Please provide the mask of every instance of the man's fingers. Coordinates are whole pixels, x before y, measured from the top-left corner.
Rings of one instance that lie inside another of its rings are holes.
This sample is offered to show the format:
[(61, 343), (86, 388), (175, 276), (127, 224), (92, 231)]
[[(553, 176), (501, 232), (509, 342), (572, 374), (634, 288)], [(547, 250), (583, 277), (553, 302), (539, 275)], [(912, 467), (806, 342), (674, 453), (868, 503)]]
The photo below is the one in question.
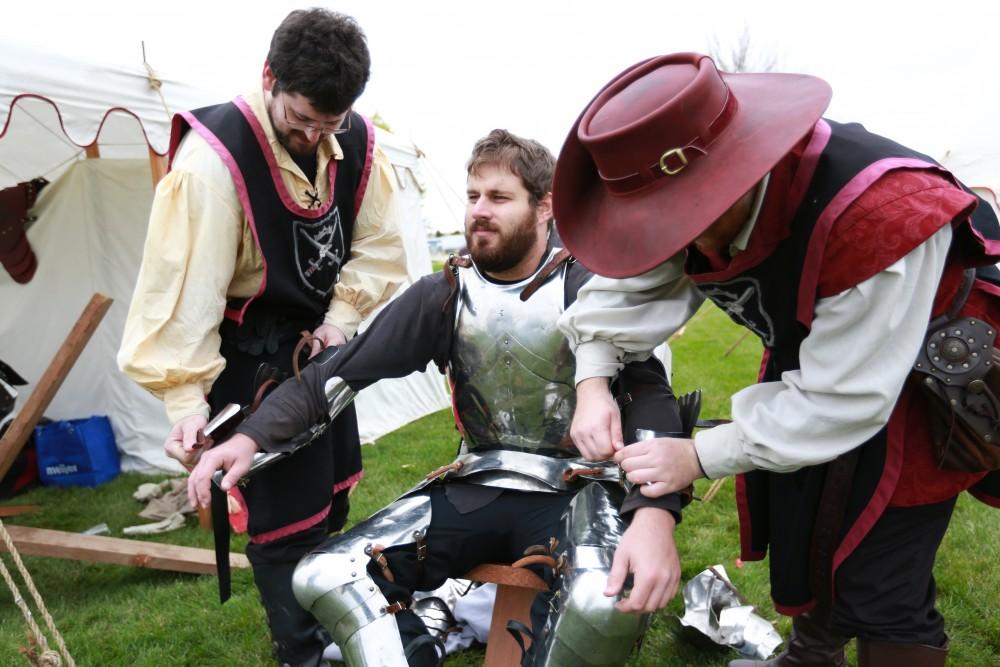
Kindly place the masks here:
[(640, 488), (640, 492), (644, 497), (655, 498), (663, 496), (673, 491), (667, 483), (656, 481), (652, 481), (652, 483), (648, 483), (643, 482)]
[(309, 357), (310, 359), (314, 357), (321, 352), (324, 348), (324, 344), (319, 338), (314, 338), (311, 342), (311, 349)]
[(611, 569), (609, 573), (608, 579), (604, 593), (605, 596), (610, 597), (618, 595), (622, 590), (624, 582), (627, 576), (629, 568), (629, 559), (622, 549), (618, 549), (614, 556)]
[(220, 483), (222, 490), (227, 491), (239, 481), (247, 471), (248, 467), (243, 465), (240, 461), (237, 460), (232, 462), (231, 466), (222, 479)]

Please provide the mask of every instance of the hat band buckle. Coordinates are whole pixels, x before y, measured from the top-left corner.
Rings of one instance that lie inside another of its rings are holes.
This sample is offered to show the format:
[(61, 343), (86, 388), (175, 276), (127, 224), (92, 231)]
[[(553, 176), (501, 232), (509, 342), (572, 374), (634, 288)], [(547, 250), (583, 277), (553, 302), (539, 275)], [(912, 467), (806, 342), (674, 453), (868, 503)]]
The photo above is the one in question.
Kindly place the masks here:
[[(690, 163), (684, 152), (684, 148), (673, 148), (664, 152), (661, 156), (658, 163), (660, 169), (665, 175), (672, 176), (681, 172)], [(668, 163), (669, 159), (675, 155), (678, 161), (675, 167), (671, 167)]]

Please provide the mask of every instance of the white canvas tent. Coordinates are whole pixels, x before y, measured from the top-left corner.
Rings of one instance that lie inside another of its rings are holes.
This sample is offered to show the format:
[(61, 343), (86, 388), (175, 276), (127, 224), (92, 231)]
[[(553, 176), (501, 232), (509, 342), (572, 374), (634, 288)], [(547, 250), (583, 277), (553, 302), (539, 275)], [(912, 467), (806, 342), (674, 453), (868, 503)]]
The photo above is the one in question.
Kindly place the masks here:
[[(117, 371), (115, 357), (141, 256), (156, 174), (162, 173), (169, 132), (169, 112), (215, 103), (220, 97), (164, 78), (157, 90), (142, 62), (124, 66), (97, 65), (0, 43), (0, 188), (43, 175), (52, 182), (40, 195), (27, 236), (38, 259), (38, 270), (30, 283), (19, 285), (0, 269), (0, 357), (31, 383), (39, 378), (92, 294), (99, 291), (115, 299), (112, 307), (47, 410), (48, 418), (65, 419), (101, 414), (110, 416), (125, 470), (180, 469), (161, 452), (168, 425), (161, 404)], [(370, 441), (423, 415), (449, 405), (442, 377), (434, 371), (378, 384), (362, 393), (357, 400), (363, 440)], [(401, 195), (408, 266), (411, 282), (430, 270), (423, 205), (426, 187), (418, 150), (384, 132), (378, 137), (393, 163)], [(34, 385), (21, 388), (21, 405)]]

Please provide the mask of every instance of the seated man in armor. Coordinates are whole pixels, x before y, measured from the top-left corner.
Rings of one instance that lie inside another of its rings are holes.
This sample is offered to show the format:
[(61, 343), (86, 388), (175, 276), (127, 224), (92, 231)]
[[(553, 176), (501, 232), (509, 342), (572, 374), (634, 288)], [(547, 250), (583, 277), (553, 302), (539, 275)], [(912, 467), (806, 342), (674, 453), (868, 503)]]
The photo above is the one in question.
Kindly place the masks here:
[[(328, 541), (301, 561), (292, 580), (298, 601), (327, 627), (350, 665), (436, 664), (439, 658), (425, 622), (409, 608), (413, 591), (428, 591), (484, 562), (514, 562), (531, 553), (530, 566), (551, 586), (532, 603), (532, 643), (523, 660), (530, 665), (622, 665), (648, 625), (650, 613), (665, 606), (677, 591), (680, 569), (673, 533), (688, 493), (649, 499), (627, 485), (614, 461), (584, 461), (569, 437), (575, 401), (575, 361), (555, 322), (591, 274), (558, 246), (552, 230), (550, 191), (555, 159), (541, 144), (496, 129), (476, 144), (469, 162), (465, 231), (470, 257), (451, 258), (443, 272), (423, 278), (384, 310), (369, 329), (343, 347), (324, 350), (301, 374), (276, 389), (226, 443), (206, 452), (189, 480), (192, 502), (207, 503), (211, 478), (222, 468), (221, 486), (226, 490), (247, 473), (256, 452), (291, 452), (309, 438), (300, 434), (335, 417), (359, 390), (382, 378), (406, 376), (433, 361), (449, 375), (462, 445), (459, 457), (371, 518)], [(627, 443), (650, 433), (688, 433), (659, 361), (627, 364), (616, 380)]]

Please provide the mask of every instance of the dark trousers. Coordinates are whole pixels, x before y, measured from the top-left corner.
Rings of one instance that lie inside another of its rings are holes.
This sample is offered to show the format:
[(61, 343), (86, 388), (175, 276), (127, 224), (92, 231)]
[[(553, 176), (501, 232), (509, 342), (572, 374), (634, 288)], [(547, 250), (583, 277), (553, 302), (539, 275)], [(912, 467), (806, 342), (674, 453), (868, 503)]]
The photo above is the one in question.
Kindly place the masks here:
[[(522, 492), (505, 490), (494, 501), (466, 513), (460, 513), (447, 497), (443, 486), (438, 485), (426, 489), (432, 503), (432, 516), (426, 538), (427, 556), (423, 562), (418, 561), (414, 544), (387, 549), (385, 554), (395, 581), (389, 582), (376, 565), (370, 564), (367, 569), (389, 602), (409, 601), (414, 590), (435, 590), (448, 578), (461, 578), (478, 563), (511, 562), (523, 557), (525, 548), (536, 545), (547, 545), (550, 539), (558, 534), (560, 518), (573, 496), (568, 494)], [(423, 622), (409, 609), (395, 615), (404, 647), (427, 632)], [(547, 604), (537, 600), (532, 609), (532, 621), (537, 630), (544, 621)], [(422, 651), (410, 658), (410, 665), (435, 665), (433, 651)], [(551, 569), (535, 565), (529, 567), (548, 583), (553, 582)]]
[(945, 638), (943, 618), (935, 607), (936, 589), (932, 571), (937, 551), (949, 523), (955, 503), (955, 498), (943, 502), (923, 506), (888, 508), (854, 552), (842, 563), (836, 574), (835, 601), (829, 619), (833, 630), (844, 636), (884, 642), (941, 646)]

